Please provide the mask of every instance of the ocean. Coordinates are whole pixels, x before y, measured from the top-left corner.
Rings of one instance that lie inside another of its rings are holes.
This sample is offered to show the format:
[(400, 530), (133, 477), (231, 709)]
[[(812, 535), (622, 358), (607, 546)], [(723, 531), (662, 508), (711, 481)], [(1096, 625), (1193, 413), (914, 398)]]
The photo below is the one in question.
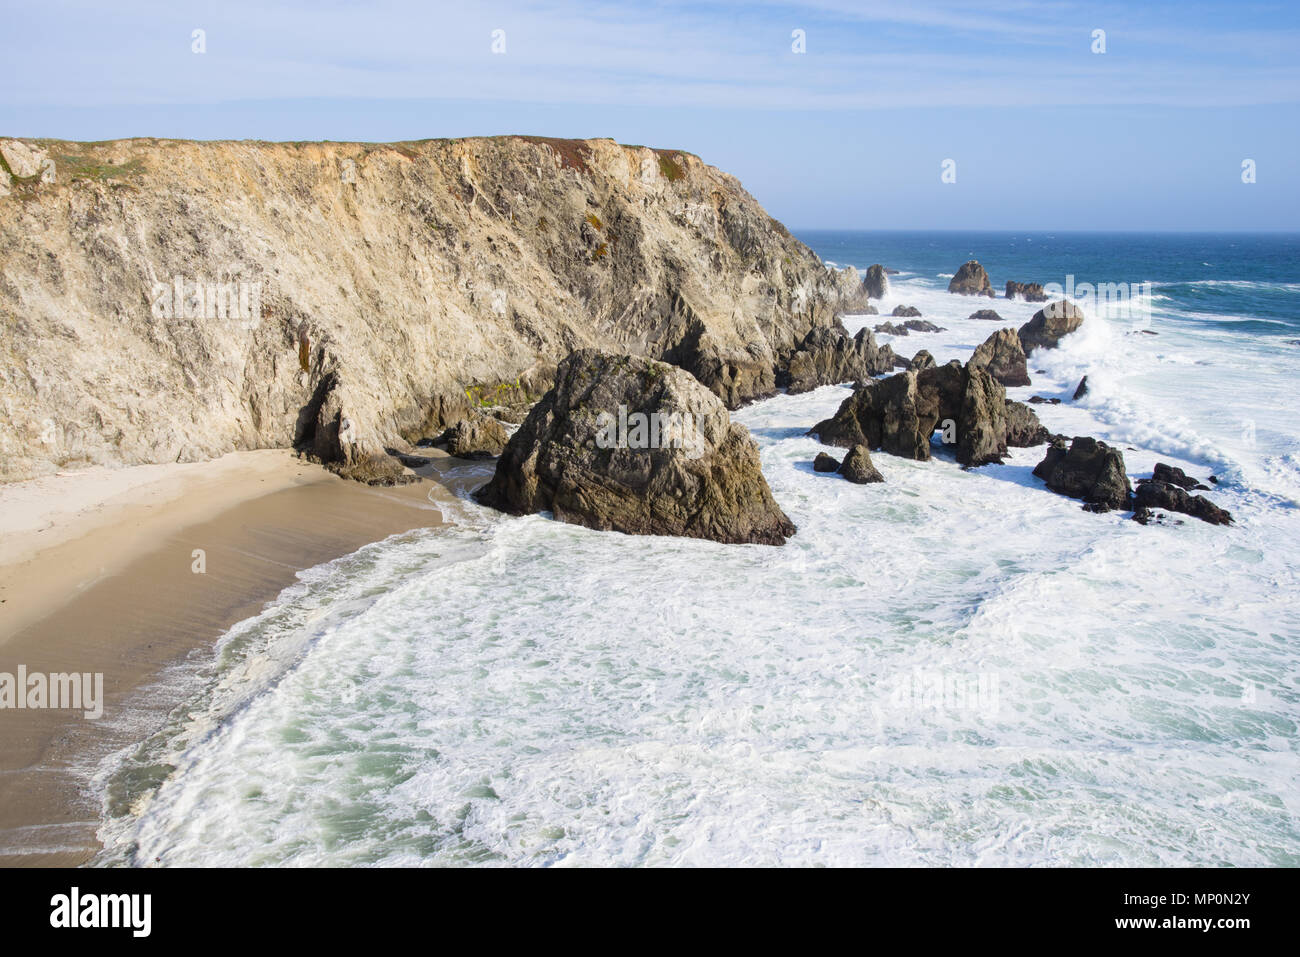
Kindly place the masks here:
[[(941, 446), (929, 463), (873, 455), (886, 483), (861, 487), (811, 470), (820, 445), (804, 433), (850, 394), (846, 385), (760, 401), (733, 414), (756, 438), (773, 495), (800, 530), (783, 548), (605, 534), (536, 517), (507, 518), (462, 499), (448, 528), (399, 535), (306, 573), (273, 604), (224, 635), (209, 667), (169, 679), (178, 705), (168, 726), (94, 770), (105, 804), (99, 863), (241, 865), (1300, 865), (1300, 581), (1300, 343), (1300, 242), (1296, 236), (797, 232), (828, 263), (896, 268), (880, 317), (845, 317), (850, 333), (907, 303), (946, 331), (881, 338), (901, 353), (965, 359), (999, 324), (966, 317), (987, 307), (1018, 328), (1039, 306), (1000, 298), (1005, 280), (1138, 284), (1138, 299), (1096, 311), (1059, 349), (1030, 356), (1031, 386), (1007, 392), (1064, 399), (1035, 407), (1050, 430), (1118, 444), (1134, 480), (1164, 461), (1220, 483), (1207, 496), (1234, 514), (1235, 526), (1135, 524), (1125, 513), (1089, 514), (1030, 475), (1044, 448), (1014, 449), (1005, 463), (964, 472)], [(970, 257), (986, 266), (1000, 297), (991, 301), (947, 294), (949, 276)], [(463, 465), (460, 477), (488, 479), (493, 463)], [(1086, 373), (1088, 394), (1069, 401)]]

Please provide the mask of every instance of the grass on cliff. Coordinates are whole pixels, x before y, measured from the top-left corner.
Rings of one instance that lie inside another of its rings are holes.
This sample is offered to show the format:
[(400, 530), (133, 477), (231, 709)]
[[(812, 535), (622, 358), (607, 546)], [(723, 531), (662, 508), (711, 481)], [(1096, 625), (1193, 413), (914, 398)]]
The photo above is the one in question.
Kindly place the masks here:
[(549, 146), (560, 158), (562, 167), (576, 170), (582, 175), (591, 171), (587, 159), (591, 154), (585, 142), (578, 140), (524, 135), (518, 138), (530, 143)]
[(55, 158), (55, 171), (66, 172), (69, 182), (83, 181), (96, 182), (106, 182), (131, 178), (143, 171), (144, 167), (141, 160), (133, 159), (121, 165), (100, 163), (90, 157), (68, 154), (58, 154)]

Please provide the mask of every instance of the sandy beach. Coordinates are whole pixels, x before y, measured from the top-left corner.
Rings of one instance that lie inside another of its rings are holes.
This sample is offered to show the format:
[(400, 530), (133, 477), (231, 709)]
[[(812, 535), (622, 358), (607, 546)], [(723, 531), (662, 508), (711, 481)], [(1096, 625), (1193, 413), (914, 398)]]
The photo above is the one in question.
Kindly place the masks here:
[(103, 719), (87, 720), (81, 711), (9, 709), (0, 712), (0, 866), (81, 864), (98, 851), (99, 801), (88, 791), (85, 770), (97, 759), (136, 740), (164, 719), (172, 704), (143, 693), (170, 667), (198, 665), (229, 626), (256, 613), (295, 579), (296, 573), (393, 534), (443, 523), (440, 507), (452, 494), (438, 478), (436, 452), (416, 484), (375, 489), (343, 480), (283, 449), (233, 453), (208, 463), (87, 469), (0, 487), (0, 673), (103, 672)]

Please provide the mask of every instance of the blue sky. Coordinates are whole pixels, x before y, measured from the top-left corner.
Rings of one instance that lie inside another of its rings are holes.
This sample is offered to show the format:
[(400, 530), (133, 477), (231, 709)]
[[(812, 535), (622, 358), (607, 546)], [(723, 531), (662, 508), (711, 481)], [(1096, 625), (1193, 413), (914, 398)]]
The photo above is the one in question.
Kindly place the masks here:
[[(1300, 229), (1300, 3), (1265, 3), (873, 2), (866, 0), (667, 2), (293, 2), (6, 2), (0, 45), (0, 134), (85, 139), (151, 136), (203, 138), (383, 140), (504, 133), (613, 137), (621, 141), (686, 149), (737, 176), (773, 214), (795, 228), (1112, 229)], [(1255, 160), (1256, 183), (1243, 184), (1240, 164)], [(206, 53), (191, 52), (194, 29), (205, 30)], [(942, 163), (955, 160), (956, 183), (941, 182)], [(504, 30), (505, 53), (493, 53), (493, 30)], [(806, 53), (792, 52), (794, 30), (804, 31)], [(1105, 53), (1093, 53), (1095, 30), (1105, 30)]]

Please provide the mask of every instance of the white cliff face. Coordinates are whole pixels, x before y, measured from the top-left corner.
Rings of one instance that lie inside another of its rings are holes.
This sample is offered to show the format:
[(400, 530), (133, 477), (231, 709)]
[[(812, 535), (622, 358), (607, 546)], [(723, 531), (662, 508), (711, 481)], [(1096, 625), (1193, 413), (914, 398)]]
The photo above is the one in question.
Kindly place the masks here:
[(687, 367), (731, 406), (772, 390), (772, 373), (804, 335), (861, 293), (857, 275), (829, 271), (729, 177), (690, 155), (593, 141), (550, 141), (506, 137), (380, 145), (132, 140), (97, 144), (3, 141), (0, 206), (0, 480), (18, 480), (77, 463), (126, 464), (201, 460), (239, 449), (303, 445), (325, 460), (354, 465), (433, 432), (488, 396), (537, 397), (547, 386), (547, 369), (575, 349), (589, 346), (666, 358)]

